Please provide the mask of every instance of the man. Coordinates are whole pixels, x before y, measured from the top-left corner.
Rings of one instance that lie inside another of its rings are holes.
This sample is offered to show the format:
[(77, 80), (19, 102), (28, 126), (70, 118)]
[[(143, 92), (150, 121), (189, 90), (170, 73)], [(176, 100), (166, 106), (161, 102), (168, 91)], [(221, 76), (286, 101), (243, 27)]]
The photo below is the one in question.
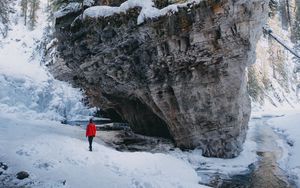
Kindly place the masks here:
[(89, 121), (88, 125), (87, 123), (86, 132), (86, 137), (88, 137), (89, 145), (89, 151), (92, 151), (92, 143), (93, 139), (96, 135), (96, 127), (94, 123), (93, 122), (92, 117)]

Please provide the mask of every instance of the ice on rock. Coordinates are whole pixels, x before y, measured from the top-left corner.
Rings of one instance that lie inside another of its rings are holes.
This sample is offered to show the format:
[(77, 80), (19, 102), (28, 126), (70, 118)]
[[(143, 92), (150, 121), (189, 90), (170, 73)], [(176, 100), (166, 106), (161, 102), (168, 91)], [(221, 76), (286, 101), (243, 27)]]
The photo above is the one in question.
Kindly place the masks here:
[[(87, 107), (82, 102), (84, 97), (82, 93), (79, 89), (73, 88), (70, 84), (56, 80), (53, 77), (42, 64), (42, 58), (41, 53), (32, 53), (36, 51), (36, 47), (40, 45), (44, 30), (49, 24), (43, 20), (47, 20), (47, 14), (44, 14), (44, 9), (46, 9), (47, 1), (41, 1), (41, 9), (38, 10), (38, 23), (34, 29), (35, 30), (29, 30), (23, 23), (23, 18), (18, 16), (18, 14), (11, 14), (11, 20), (15, 20), (17, 24), (13, 26), (7, 37), (2, 40), (2, 47), (0, 47), (0, 113), (16, 113), (28, 118), (60, 120), (69, 119), (78, 119), (91, 115), (94, 110)], [(18, 11), (20, 11), (20, 7), (17, 3), (14, 8)], [(72, 3), (70, 6), (75, 7)], [(47, 47), (50, 48), (50, 43)]]

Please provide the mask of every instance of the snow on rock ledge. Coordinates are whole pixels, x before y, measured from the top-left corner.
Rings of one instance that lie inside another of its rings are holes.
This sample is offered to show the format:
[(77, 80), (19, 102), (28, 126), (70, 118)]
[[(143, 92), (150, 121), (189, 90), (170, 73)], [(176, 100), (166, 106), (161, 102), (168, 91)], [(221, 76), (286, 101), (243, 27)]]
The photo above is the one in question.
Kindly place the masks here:
[(186, 7), (191, 5), (192, 4), (196, 4), (200, 3), (201, 0), (188, 0), (187, 2), (179, 4), (173, 4), (166, 7), (162, 9), (155, 8), (155, 3), (151, 0), (129, 0), (123, 3), (122, 3), (120, 7), (102, 6), (97, 6), (91, 7), (85, 10), (83, 14), (83, 18), (85, 19), (88, 17), (96, 18), (99, 17), (106, 17), (111, 16), (114, 14), (126, 13), (128, 10), (133, 8), (138, 7), (142, 8), (140, 13), (138, 17), (137, 23), (138, 25), (143, 23), (145, 19), (150, 18), (156, 18), (165, 15), (170, 12), (174, 13), (178, 11), (178, 7)]
[(67, 15), (68, 14), (74, 12), (80, 11), (81, 9), (82, 8), (80, 3), (79, 3), (74, 2), (70, 3), (66, 6), (62, 8), (58, 11), (54, 13), (54, 17), (56, 18), (60, 18)]

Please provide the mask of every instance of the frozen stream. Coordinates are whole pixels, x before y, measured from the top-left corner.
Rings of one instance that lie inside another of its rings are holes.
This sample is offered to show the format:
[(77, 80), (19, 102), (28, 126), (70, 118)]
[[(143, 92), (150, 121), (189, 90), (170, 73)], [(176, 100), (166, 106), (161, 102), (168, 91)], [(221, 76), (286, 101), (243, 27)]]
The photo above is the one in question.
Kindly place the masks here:
[(254, 119), (252, 120), (255, 126), (255, 135), (250, 139), (257, 143), (257, 148), (256, 152), (259, 157), (259, 161), (256, 163), (249, 166), (249, 170), (244, 174), (231, 176), (231, 178), (223, 181), (221, 187), (234, 187), (257, 188), (279, 188), (296, 187), (285, 171), (280, 168), (278, 162), (283, 156), (283, 150), (276, 141), (281, 139), (278, 134), (276, 134), (267, 121), (272, 117), (265, 117), (260, 119)]

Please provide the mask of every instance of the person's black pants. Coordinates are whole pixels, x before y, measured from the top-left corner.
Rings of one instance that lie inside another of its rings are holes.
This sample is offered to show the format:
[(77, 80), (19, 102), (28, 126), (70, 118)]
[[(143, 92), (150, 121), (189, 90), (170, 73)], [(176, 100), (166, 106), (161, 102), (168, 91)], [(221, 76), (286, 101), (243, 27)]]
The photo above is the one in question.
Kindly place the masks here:
[(90, 136), (88, 137), (89, 145), (89, 150), (92, 151), (92, 143), (94, 136)]

